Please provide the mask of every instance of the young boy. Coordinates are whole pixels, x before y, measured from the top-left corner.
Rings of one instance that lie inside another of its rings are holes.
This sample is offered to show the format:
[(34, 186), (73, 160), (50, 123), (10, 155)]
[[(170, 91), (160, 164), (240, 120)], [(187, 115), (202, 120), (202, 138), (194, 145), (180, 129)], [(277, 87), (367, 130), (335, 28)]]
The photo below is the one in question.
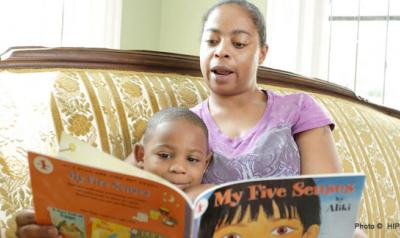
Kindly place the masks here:
[(150, 118), (142, 139), (142, 144), (135, 144), (133, 151), (134, 159), (130, 158), (128, 161), (140, 168), (153, 173), (167, 180), (191, 195), (195, 195), (196, 191), (204, 189), (208, 185), (200, 185), (202, 181), (203, 175), (206, 170), (211, 158), (211, 154), (208, 144), (208, 133), (207, 128), (204, 123), (196, 114), (185, 108), (168, 108), (156, 113)]
[[(198, 193), (212, 185), (201, 184), (203, 175), (206, 170), (212, 155), (209, 149), (208, 142), (208, 133), (207, 128), (201, 119), (195, 114), (188, 109), (182, 108), (167, 108), (156, 113), (150, 118), (142, 139), (142, 144), (136, 144), (134, 147), (134, 159), (131, 158), (127, 161), (145, 170), (153, 173), (169, 181), (185, 191), (192, 199), (196, 197)], [(54, 226), (37, 225), (35, 221), (35, 214), (29, 210), (25, 210), (16, 215), (17, 229), (16, 236), (21, 237), (57, 237), (58, 231)]]

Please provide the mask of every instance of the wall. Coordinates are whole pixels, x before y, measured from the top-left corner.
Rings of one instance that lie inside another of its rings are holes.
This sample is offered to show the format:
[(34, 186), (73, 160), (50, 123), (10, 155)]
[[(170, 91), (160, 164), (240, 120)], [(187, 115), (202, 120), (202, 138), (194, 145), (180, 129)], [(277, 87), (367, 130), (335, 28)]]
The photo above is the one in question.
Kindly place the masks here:
[[(195, 0), (148, 0), (144, 1), (136, 0), (124, 0), (123, 9), (121, 36), (121, 49), (140, 49), (153, 50), (185, 54), (198, 55), (203, 14), (218, 0), (203, 0), (199, 1)], [(266, 0), (251, 0), (262, 12), (265, 16), (266, 8)], [(159, 22), (151, 21), (151, 17)], [(153, 42), (157, 36), (158, 42)], [(136, 38), (141, 37), (141, 39)]]
[(121, 31), (121, 43), (120, 45), (121, 49), (157, 50), (159, 50), (160, 34), (161, 8), (161, 0), (123, 0), (122, 8)]

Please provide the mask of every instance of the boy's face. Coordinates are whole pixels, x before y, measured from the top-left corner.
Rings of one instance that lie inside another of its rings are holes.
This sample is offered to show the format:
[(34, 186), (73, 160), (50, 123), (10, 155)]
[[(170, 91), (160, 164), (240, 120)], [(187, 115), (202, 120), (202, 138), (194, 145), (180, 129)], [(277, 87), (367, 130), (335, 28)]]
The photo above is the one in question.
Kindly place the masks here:
[(250, 206), (246, 211), (246, 213), (242, 221), (238, 223), (237, 221), (239, 217), (239, 212), (236, 213), (232, 224), (224, 224), (217, 228), (213, 236), (215, 238), (244, 238), (250, 237), (271, 238), (275, 237), (286, 238), (313, 238), (318, 237), (319, 231), (319, 225), (311, 225), (308, 230), (304, 233), (304, 229), (301, 220), (298, 218), (293, 218), (289, 219), (285, 218), (281, 218), (277, 205), (273, 201), (273, 212), (274, 216), (269, 218), (266, 215), (262, 207), (259, 208), (259, 213), (256, 221), (251, 221), (250, 216)]
[(201, 183), (205, 171), (208, 165), (209, 160), (211, 156), (208, 151), (208, 146), (206, 136), (202, 129), (190, 122), (184, 119), (179, 119), (175, 121), (166, 121), (156, 126), (150, 133), (149, 138), (145, 145), (135, 147), (135, 154), (138, 166), (163, 178), (169, 181), (182, 189), (185, 189)]

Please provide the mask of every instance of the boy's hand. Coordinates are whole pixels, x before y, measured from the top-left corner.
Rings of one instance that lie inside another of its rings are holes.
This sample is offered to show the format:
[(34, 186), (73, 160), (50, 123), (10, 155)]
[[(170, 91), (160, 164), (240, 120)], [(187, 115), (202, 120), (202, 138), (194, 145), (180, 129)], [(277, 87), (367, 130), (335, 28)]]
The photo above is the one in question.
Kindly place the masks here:
[(188, 188), (184, 190), (189, 197), (190, 197), (192, 201), (194, 201), (200, 193), (214, 186), (214, 184), (199, 184), (199, 185)]
[(16, 216), (16, 223), (17, 225), (16, 236), (20, 238), (54, 238), (58, 237), (58, 232), (57, 228), (53, 226), (49, 226), (41, 225), (36, 224), (35, 215), (33, 211), (34, 210), (30, 210), (26, 209), (28, 210), (23, 210), (19, 212)]

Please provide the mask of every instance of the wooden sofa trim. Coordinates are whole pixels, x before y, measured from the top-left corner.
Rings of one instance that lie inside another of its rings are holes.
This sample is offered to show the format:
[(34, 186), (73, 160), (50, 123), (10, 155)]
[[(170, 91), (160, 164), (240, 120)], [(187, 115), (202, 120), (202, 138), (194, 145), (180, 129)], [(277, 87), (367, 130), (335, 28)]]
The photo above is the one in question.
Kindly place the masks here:
[[(129, 70), (135, 71), (175, 73), (201, 77), (201, 74), (198, 56), (187, 55), (172, 53), (153, 51), (127, 50), (121, 50), (98, 48), (62, 47), (56, 48), (34, 47), (12, 47), (0, 56), (0, 69), (39, 68), (69, 68), (92, 69)], [(258, 72), (258, 82), (261, 83), (305, 90), (310, 89), (327, 94), (346, 98), (374, 108), (387, 114), (395, 117), (400, 118), (400, 111), (390, 108), (369, 102), (361, 97), (357, 96), (353, 91), (339, 85), (315, 78), (309, 78), (296, 74), (281, 70), (274, 69), (261, 66)]]

